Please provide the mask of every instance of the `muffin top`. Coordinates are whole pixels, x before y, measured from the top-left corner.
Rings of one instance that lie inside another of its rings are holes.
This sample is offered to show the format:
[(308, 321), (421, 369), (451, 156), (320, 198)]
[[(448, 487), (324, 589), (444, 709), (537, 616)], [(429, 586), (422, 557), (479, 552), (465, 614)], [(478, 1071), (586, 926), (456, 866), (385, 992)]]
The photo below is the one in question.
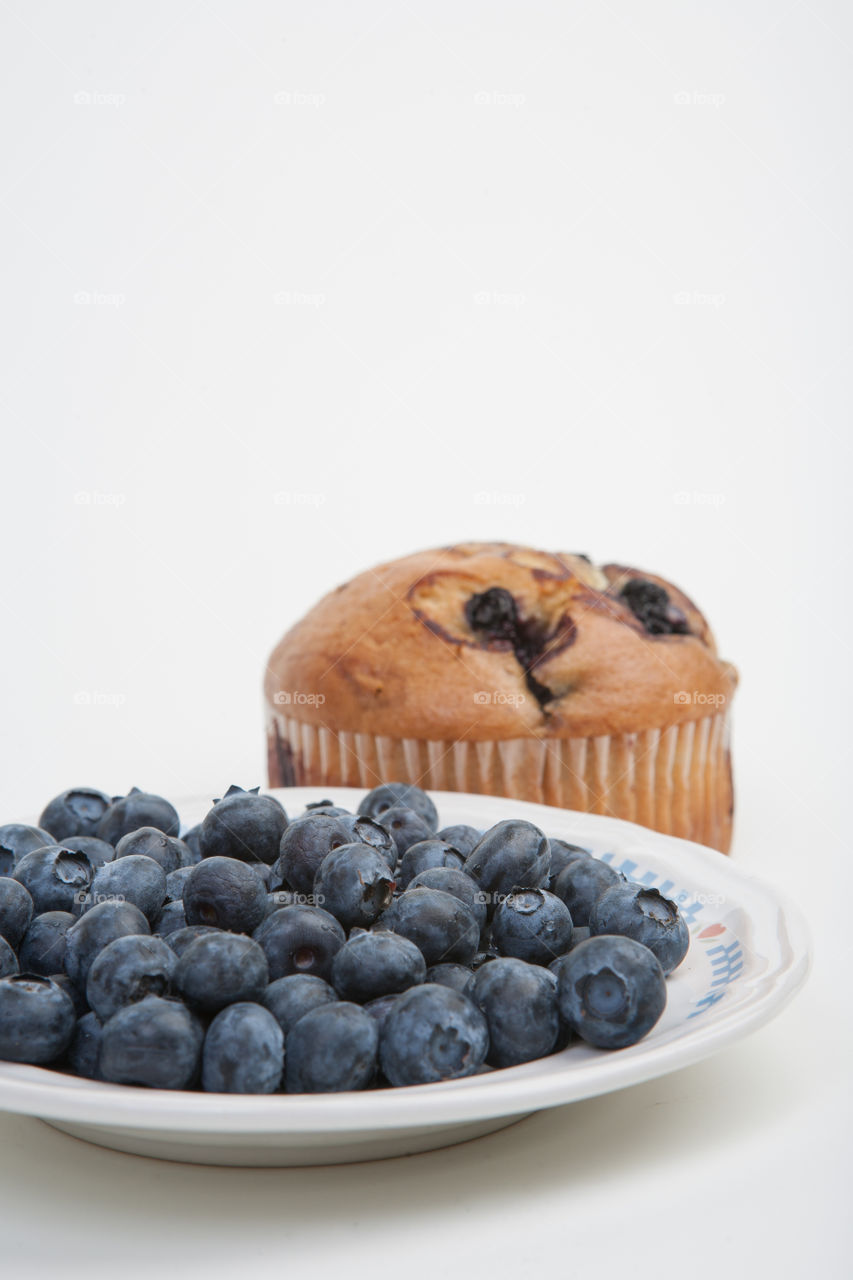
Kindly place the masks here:
[(734, 667), (720, 659), (706, 618), (681, 590), (657, 575), (615, 564), (596, 566), (584, 555), (545, 552), (505, 543), (466, 543), (412, 554), (366, 571), (326, 595), (282, 639), (269, 659), (265, 683), (267, 702), (296, 719), (341, 730), (406, 738), (471, 741), (602, 735), (662, 727), (713, 714), (726, 706), (738, 681)]

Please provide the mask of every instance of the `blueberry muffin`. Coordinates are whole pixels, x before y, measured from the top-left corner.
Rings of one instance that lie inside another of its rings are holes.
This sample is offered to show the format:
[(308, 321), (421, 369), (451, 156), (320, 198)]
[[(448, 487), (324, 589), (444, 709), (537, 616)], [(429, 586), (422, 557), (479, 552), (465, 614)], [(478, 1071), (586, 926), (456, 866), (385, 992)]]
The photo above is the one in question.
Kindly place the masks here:
[(727, 850), (731, 839), (732, 793), (727, 717), (738, 676), (731, 664), (720, 659), (707, 621), (686, 594), (657, 575), (616, 564), (595, 565), (584, 555), (545, 552), (503, 543), (468, 543), (413, 554), (369, 570), (331, 592), (285, 635), (270, 657), (265, 684), (270, 783), (371, 786), (388, 779), (416, 782), (423, 787), (500, 795), (617, 816)]

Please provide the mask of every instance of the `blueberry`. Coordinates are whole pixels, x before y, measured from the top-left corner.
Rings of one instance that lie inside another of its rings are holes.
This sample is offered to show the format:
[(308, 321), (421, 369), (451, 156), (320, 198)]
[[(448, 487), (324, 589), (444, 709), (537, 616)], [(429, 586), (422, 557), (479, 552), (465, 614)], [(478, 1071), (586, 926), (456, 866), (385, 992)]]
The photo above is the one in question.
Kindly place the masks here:
[(156, 918), (152, 923), (152, 933), (164, 939), (173, 933), (178, 932), (187, 927), (187, 923), (182, 900), (165, 903)]
[(182, 866), (169, 873), (166, 877), (166, 902), (182, 901), (185, 883), (193, 867), (191, 866)]
[(683, 961), (689, 946), (689, 934), (687, 926), (675, 902), (665, 897), (656, 889), (630, 883), (614, 885), (597, 900), (590, 915), (590, 931), (592, 935), (612, 934), (632, 938), (648, 947), (658, 959), (665, 975), (669, 974)]
[(316, 874), (314, 885), (314, 901), (336, 917), (345, 929), (372, 924), (391, 903), (395, 886), (387, 861), (377, 850), (363, 844), (346, 844), (328, 853)]
[(341, 999), (362, 1004), (386, 994), (398, 993), (425, 980), (426, 964), (422, 954), (416, 945), (403, 936), (390, 932), (361, 933), (350, 938), (336, 954), (332, 967), (332, 983)]
[(269, 970), (265, 955), (259, 943), (244, 935), (217, 931), (196, 938), (182, 953), (178, 960), (173, 979), (175, 987), (188, 1004), (209, 1011), (216, 1011), (230, 1004), (260, 999), (269, 981)]
[(352, 842), (352, 824), (337, 815), (313, 814), (295, 821), (288, 826), (281, 839), (279, 856), (274, 865), (274, 871), (279, 883), (289, 887), (305, 895), (312, 894), (316, 874), (322, 862), (329, 852)]
[(562, 1017), (585, 1041), (599, 1048), (622, 1048), (636, 1043), (657, 1023), (666, 1005), (666, 981), (658, 960), (648, 948), (631, 938), (604, 935), (588, 938), (555, 965), (558, 984), (558, 1002)]
[(284, 1059), (284, 1037), (278, 1022), (268, 1010), (255, 1003), (235, 1003), (218, 1013), (208, 1028), (202, 1054), (202, 1089), (207, 1092), (243, 1094), (271, 1094), (277, 1091), (281, 1083)]
[(115, 850), (111, 844), (94, 836), (75, 836), (63, 840), (63, 847), (86, 855), (95, 871), (101, 866), (115, 858)]
[(17, 974), (19, 971), (19, 963), (15, 952), (11, 946), (5, 938), (0, 937), (0, 979)]
[(112, 1082), (164, 1089), (186, 1089), (196, 1076), (199, 1068), (204, 1033), (200, 1021), (178, 1000), (153, 995), (122, 1008), (104, 1024), (101, 1041), (99, 1068), (104, 1079)]
[(34, 916), (20, 945), (19, 962), (24, 971), (44, 976), (63, 971), (65, 962), (66, 934), (75, 922), (75, 916), (69, 912), (55, 912), (51, 911)]
[(276, 911), (265, 919), (253, 935), (266, 953), (271, 981), (295, 973), (309, 973), (329, 981), (334, 956), (346, 940), (344, 930), (334, 916), (322, 909), (314, 906), (293, 905)]
[(433, 831), (423, 817), (414, 810), (403, 805), (396, 805), (386, 810), (382, 816), (382, 824), (394, 840), (398, 856), (402, 857), (410, 846), (433, 836)]
[(96, 871), (90, 891), (82, 906), (113, 900), (132, 904), (137, 907), (150, 922), (156, 921), (164, 904), (166, 893), (166, 875), (161, 866), (152, 859), (141, 855), (131, 855), (105, 864)]
[(222, 856), (209, 856), (194, 866), (184, 886), (183, 901), (187, 924), (205, 924), (236, 932), (250, 933), (263, 921), (266, 911), (266, 890), (263, 882), (251, 866), (245, 862)]
[(0, 826), (0, 876), (11, 876), (18, 861), (27, 853), (54, 844), (54, 837), (48, 832), (40, 828), (16, 823), (11, 823)]
[(93, 834), (115, 846), (126, 835), (145, 827), (153, 827), (170, 836), (178, 836), (180, 823), (177, 811), (165, 798), (133, 788), (126, 796), (116, 799), (105, 812)]
[(517, 958), (533, 964), (547, 965), (556, 957), (565, 953), (570, 946), (572, 933), (572, 919), (568, 909), (560, 898), (542, 889), (518, 889), (503, 900), (497, 908), (493, 919), (492, 936), (498, 951), (504, 956)]
[(569, 863), (575, 861), (579, 858), (588, 858), (592, 856), (587, 850), (555, 837), (549, 837), (551, 860), (550, 865), (548, 887), (552, 892), (558, 875)]
[(474, 973), (469, 967), (455, 963), (442, 963), (428, 969), (424, 980), (428, 983), (446, 986), (463, 995), (470, 997), (473, 985)]
[(396, 782), (390, 782), (378, 786), (365, 795), (358, 807), (358, 814), (379, 821), (384, 825), (387, 812), (396, 806), (404, 806), (418, 814), (424, 821), (431, 835), (436, 832), (438, 825), (438, 814), (435, 806), (428, 794), (420, 788), (412, 784)]
[(548, 839), (537, 827), (527, 821), (510, 819), (499, 822), (485, 833), (465, 862), (464, 871), (478, 882), (482, 890), (489, 895), (489, 915), (493, 914), (498, 902), (518, 887), (536, 888), (547, 884), (550, 864), (550, 848)]
[(393, 902), (379, 922), (380, 929), (388, 929), (407, 938), (417, 946), (422, 953), (428, 967), (447, 961), (452, 962), (469, 963), (476, 953), (480, 932), (476, 918), (471, 910), (457, 898), (440, 890), (425, 888), (415, 888), (408, 890)]
[(323, 1004), (336, 1002), (338, 998), (334, 988), (321, 978), (305, 973), (295, 973), (275, 980), (268, 985), (260, 997), (260, 1003), (272, 1013), (286, 1036), (300, 1018), (313, 1009)]
[(97, 904), (80, 917), (66, 933), (65, 968), (67, 975), (84, 991), (90, 967), (98, 953), (113, 940), (119, 937), (136, 934), (147, 934), (149, 930), (148, 922), (140, 910), (129, 902), (119, 901), (106, 901)]
[(76, 1016), (73, 1002), (60, 987), (48, 978), (27, 974), (21, 974), (0, 978), (0, 1060), (38, 1065), (52, 1062), (63, 1054), (71, 1042), (76, 1022)]
[(25, 854), (18, 862), (13, 873), (13, 878), (23, 884), (30, 894), (37, 914), (53, 910), (72, 911), (77, 903), (88, 891), (93, 881), (93, 868), (85, 854), (66, 850), (60, 845), (51, 845)]
[(189, 865), (192, 865), (201, 860), (202, 856), (200, 837), (202, 824), (200, 822), (183, 833), (181, 839), (186, 847), (189, 851), (190, 861)]
[(223, 798), (215, 802), (202, 822), (200, 845), (203, 858), (228, 857), (246, 862), (260, 861), (271, 865), (277, 860), (282, 836), (288, 825), (288, 817), (279, 802), (272, 797), (231, 787)]
[(557, 1042), (560, 1028), (555, 977), (548, 970), (516, 958), (498, 958), (478, 971), (474, 978), (472, 998), (484, 1014), (488, 1025), (490, 1044), (487, 1062), (496, 1067), (513, 1066), (543, 1057), (553, 1052)]
[(558, 875), (553, 887), (553, 893), (564, 902), (570, 913), (573, 925), (585, 927), (589, 925), (590, 915), (596, 901), (611, 886), (624, 882), (624, 877), (609, 865), (595, 858), (581, 858), (570, 862)]
[(634, 615), (642, 624), (649, 634), (689, 634), (689, 627), (687, 619), (683, 612), (671, 603), (669, 593), (660, 585), (647, 579), (634, 578), (626, 582), (619, 594)]
[(445, 841), (458, 851), (464, 858), (468, 856), (481, 838), (483, 833), (472, 826), (464, 824), (454, 824), (437, 831), (437, 838)]
[(115, 848), (115, 859), (119, 860), (123, 857), (137, 855), (147, 856), (159, 864), (167, 875), (182, 865), (184, 845), (178, 838), (168, 836), (156, 828), (147, 826), (128, 833), (121, 838)]
[(477, 921), (478, 927), (482, 930), (486, 924), (487, 914), (486, 897), (475, 880), (464, 871), (448, 866), (429, 868), (415, 876), (407, 886), (408, 890), (424, 887), (443, 891), (463, 902), (471, 911)]
[(392, 871), (395, 869), (398, 859), (397, 846), (388, 829), (377, 821), (368, 817), (356, 815), (345, 815), (340, 818), (349, 831), (349, 843), (355, 842), (369, 845), (384, 855)]
[(398, 883), (404, 890), (415, 877), (423, 871), (439, 867), (444, 867), (462, 870), (464, 860), (457, 849), (445, 841), (433, 837), (410, 845), (402, 857), (397, 878)]
[(102, 1024), (95, 1013), (90, 1011), (78, 1019), (72, 1040), (68, 1052), (68, 1063), (74, 1073), (82, 1077), (94, 1080), (102, 1079), (99, 1068), (100, 1049), (102, 1034)]
[(198, 937), (208, 934), (220, 933), (215, 926), (186, 926), (170, 933), (164, 939), (176, 955), (180, 957), (192, 942)]
[(380, 1062), (384, 1075), (393, 1086), (400, 1086), (427, 1083), (473, 1075), (484, 1064), (489, 1044), (488, 1030), (484, 1016), (472, 1001), (449, 987), (436, 984), (423, 984), (400, 995), (383, 1022), (380, 1045)]
[(285, 1068), (286, 1089), (288, 1093), (341, 1092), (364, 1089), (375, 1075), (379, 1034), (376, 1021), (355, 1003), (335, 1002), (318, 1006), (299, 1019), (288, 1034)]
[(89, 788), (74, 788), (63, 792), (48, 803), (39, 820), (39, 825), (51, 833), (54, 841), (60, 843), (70, 837), (95, 835), (100, 821), (111, 804), (110, 798), (100, 791)]
[(31, 895), (22, 882), (4, 876), (0, 881), (0, 937), (4, 938), (16, 952), (19, 947), (22, 939), (33, 917), (34, 907)]
[(162, 996), (171, 994), (173, 976), (178, 960), (171, 948), (161, 939), (145, 935), (130, 935), (115, 939), (99, 952), (89, 970), (86, 985), (86, 998), (92, 1009), (103, 1023), (121, 1008), (151, 995)]

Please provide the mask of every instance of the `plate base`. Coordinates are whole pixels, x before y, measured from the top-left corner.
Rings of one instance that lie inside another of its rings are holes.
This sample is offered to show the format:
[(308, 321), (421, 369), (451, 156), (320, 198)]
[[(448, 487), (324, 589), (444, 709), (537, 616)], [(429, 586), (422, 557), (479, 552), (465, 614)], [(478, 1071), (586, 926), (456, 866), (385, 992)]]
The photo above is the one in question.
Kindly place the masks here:
[(342, 1164), (383, 1159), (425, 1152), (462, 1143), (501, 1130), (527, 1118), (531, 1111), (520, 1115), (495, 1117), (469, 1124), (339, 1133), (269, 1134), (185, 1133), (178, 1136), (175, 1132), (44, 1121), (50, 1127), (92, 1144), (130, 1154), (186, 1163), (244, 1167), (287, 1167)]

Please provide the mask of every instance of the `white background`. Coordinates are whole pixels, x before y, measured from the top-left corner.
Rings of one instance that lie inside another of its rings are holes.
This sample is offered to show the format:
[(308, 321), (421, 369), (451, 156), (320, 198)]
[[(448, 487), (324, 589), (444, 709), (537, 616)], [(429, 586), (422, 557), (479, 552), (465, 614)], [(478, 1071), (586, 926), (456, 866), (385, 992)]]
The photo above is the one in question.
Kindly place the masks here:
[(480, 1274), (650, 1274), (849, 1275), (850, 1051), (849, 618), (850, 92), (853, 14), (843, 3), (380, 3), (75, 3), (9, 0), (0, 13), (0, 86), (4, 139), (0, 202), (3, 255), (3, 645), (2, 821), (30, 817), (59, 789), (82, 782), (119, 793), (134, 784), (176, 797), (264, 781), (260, 678), (278, 635), (322, 593), (365, 566), (423, 546), (491, 536), (637, 564), (675, 579), (709, 612), (723, 650), (741, 669), (734, 742), (739, 804), (734, 856), (802, 902), (817, 941), (811, 985), (774, 1025), (712, 1062), (622, 1094), (549, 1113), (468, 1147), (386, 1164), (313, 1171), (228, 1172), (161, 1164), (90, 1149), (24, 1118), (0, 1120), (0, 1225), (6, 1264), (107, 1276), (141, 1272), (366, 1274), (403, 1264), (412, 1278), (448, 1272), (462, 1249)]

